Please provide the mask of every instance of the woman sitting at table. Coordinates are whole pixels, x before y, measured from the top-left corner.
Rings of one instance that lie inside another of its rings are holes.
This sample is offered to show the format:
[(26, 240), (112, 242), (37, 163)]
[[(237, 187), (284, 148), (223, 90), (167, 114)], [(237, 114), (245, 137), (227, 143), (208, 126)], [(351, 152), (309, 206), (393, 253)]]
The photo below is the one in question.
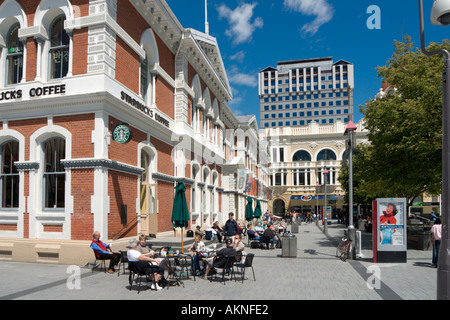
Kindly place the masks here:
[(200, 235), (196, 235), (195, 237), (195, 241), (192, 246), (188, 249), (189, 252), (192, 251), (191, 255), (193, 263), (193, 268), (191, 271), (197, 275), (201, 274), (200, 273), (200, 261), (206, 251), (206, 247), (203, 241), (201, 241), (202, 237)]
[(223, 230), (219, 225), (219, 222), (217, 221), (213, 224), (212, 228), (215, 232), (215, 236), (216, 235), (219, 242), (220, 243), (222, 242)]
[(146, 244), (146, 236), (141, 234), (139, 237), (139, 241), (137, 246), (136, 249), (138, 251), (142, 254), (148, 254), (149, 257), (153, 258), (159, 262), (160, 263), (160, 267), (167, 271), (169, 275), (170, 274), (172, 273), (172, 269), (171, 271), (164, 257), (155, 257), (155, 251), (149, 248)]
[(242, 264), (245, 260), (246, 253), (245, 250), (245, 246), (241, 241), (241, 237), (240, 235), (236, 235), (235, 238), (235, 240), (233, 244), (233, 247), (236, 251), (236, 261), (238, 262), (242, 262)]

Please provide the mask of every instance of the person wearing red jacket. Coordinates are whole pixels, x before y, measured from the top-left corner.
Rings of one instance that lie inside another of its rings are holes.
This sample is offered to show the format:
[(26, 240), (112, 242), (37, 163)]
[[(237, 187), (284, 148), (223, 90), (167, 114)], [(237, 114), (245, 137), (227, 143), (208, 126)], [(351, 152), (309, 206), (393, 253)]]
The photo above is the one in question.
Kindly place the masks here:
[(121, 254), (112, 252), (110, 245), (103, 243), (100, 239), (100, 234), (97, 230), (93, 234), (93, 239), (90, 246), (94, 251), (97, 258), (98, 259), (105, 259), (110, 260), (109, 268), (108, 269), (108, 273), (114, 273), (115, 271), (114, 267), (119, 264), (119, 263), (121, 259)]

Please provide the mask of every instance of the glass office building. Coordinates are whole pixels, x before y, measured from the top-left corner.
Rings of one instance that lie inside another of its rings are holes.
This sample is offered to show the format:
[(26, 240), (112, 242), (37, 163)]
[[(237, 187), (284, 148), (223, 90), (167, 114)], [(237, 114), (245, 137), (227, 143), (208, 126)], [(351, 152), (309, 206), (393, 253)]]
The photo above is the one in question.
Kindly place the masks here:
[(319, 58), (278, 62), (276, 68), (268, 67), (259, 72), (258, 80), (260, 104), (261, 128), (265, 128), (306, 126), (313, 121), (319, 124), (332, 124), (339, 120), (346, 123), (353, 118), (354, 65), (342, 59), (334, 63), (332, 57)]

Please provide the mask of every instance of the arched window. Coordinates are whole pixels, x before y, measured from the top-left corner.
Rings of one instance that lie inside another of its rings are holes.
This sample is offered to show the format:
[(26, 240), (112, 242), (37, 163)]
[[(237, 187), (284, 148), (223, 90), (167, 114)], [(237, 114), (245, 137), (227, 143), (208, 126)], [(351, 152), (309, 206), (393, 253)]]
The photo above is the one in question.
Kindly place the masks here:
[(1, 145), (0, 149), (1, 157), (1, 164), (0, 179), (1, 201), (1, 208), (19, 208), (19, 175), (17, 170), (15, 166), (14, 167), (14, 162), (19, 160), (19, 143), (15, 141), (10, 141)]
[(337, 159), (336, 155), (332, 150), (328, 149), (323, 149), (325, 150), (320, 151), (317, 157), (317, 161), (334, 161)]
[(17, 22), (17, 24), (13, 25), (8, 33), (7, 38), (7, 55), (6, 59), (7, 63), (7, 85), (15, 84), (19, 83), (22, 79), (23, 73), (23, 45), (18, 36), (20, 26)]
[(147, 59), (141, 59), (140, 76), (140, 92), (142, 97), (144, 101), (146, 101), (148, 94), (148, 88), (149, 84), (148, 79), (148, 71), (149, 73), (148, 67), (148, 63)]
[(145, 51), (145, 56), (141, 56), (140, 67), (140, 92), (141, 96), (148, 106), (156, 107), (156, 96), (155, 92), (156, 88), (156, 81), (158, 73), (159, 58), (158, 47), (155, 36), (152, 29), (148, 28), (142, 33), (140, 41), (141, 48)]
[(52, 24), (50, 30), (50, 78), (53, 79), (63, 78), (67, 75), (69, 67), (69, 56), (70, 38), (64, 28), (65, 15), (60, 17), (56, 18)]
[(311, 161), (311, 156), (307, 151), (301, 150), (295, 153), (292, 159), (293, 162), (300, 161)]
[(196, 212), (197, 210), (197, 188), (197, 184), (199, 176), (199, 166), (194, 164), (192, 167), (192, 177), (195, 182), (194, 183), (192, 187), (192, 191), (191, 210), (192, 212)]
[(45, 170), (44, 173), (44, 204), (46, 209), (53, 208), (65, 208), (65, 179), (66, 177), (64, 168), (61, 162), (61, 160), (65, 159), (65, 140), (60, 138), (52, 138), (44, 143)]

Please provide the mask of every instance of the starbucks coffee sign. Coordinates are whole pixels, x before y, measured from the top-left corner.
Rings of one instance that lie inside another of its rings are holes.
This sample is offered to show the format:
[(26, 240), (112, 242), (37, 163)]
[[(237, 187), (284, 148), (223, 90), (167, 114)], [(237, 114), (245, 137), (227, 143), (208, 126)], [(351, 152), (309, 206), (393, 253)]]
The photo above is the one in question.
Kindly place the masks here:
[(131, 139), (132, 133), (130, 128), (124, 123), (118, 123), (120, 124), (116, 125), (112, 133), (113, 140), (119, 143), (123, 144), (129, 142)]

